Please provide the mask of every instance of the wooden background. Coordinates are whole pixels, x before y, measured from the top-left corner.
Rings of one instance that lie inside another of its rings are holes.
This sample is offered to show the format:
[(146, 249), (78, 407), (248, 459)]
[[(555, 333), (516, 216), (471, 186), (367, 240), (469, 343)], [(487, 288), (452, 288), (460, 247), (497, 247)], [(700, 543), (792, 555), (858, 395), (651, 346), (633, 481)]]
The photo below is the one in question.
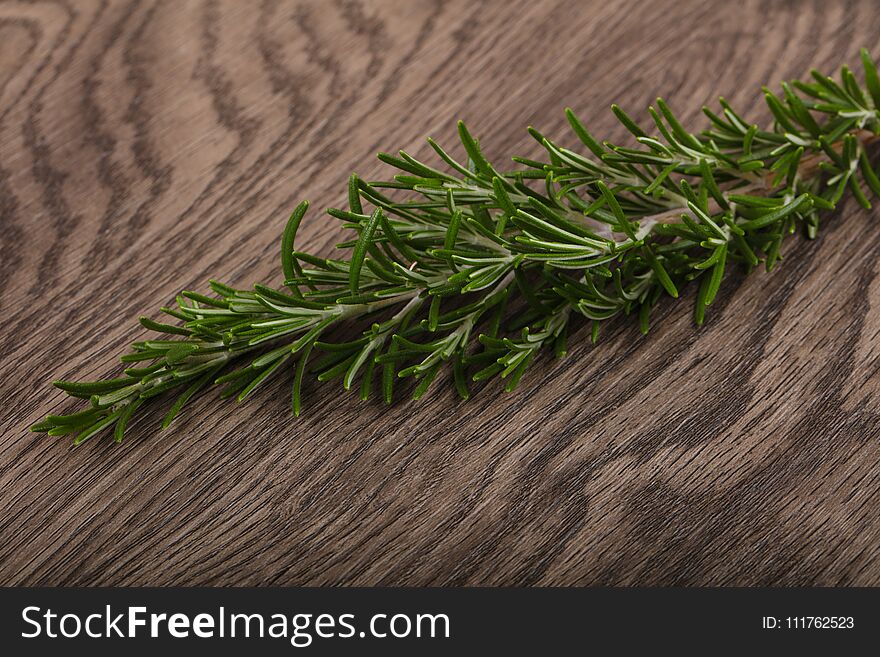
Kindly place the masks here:
[[(162, 408), (141, 419), (122, 446), (96, 439), (80, 447), (25, 430), (50, 410), (72, 408), (50, 379), (108, 375), (127, 344), (143, 335), (135, 319), (169, 302), (179, 288), (202, 288), (212, 275), (237, 284), (279, 281), (278, 240), (288, 212), (303, 197), (322, 207), (341, 203), (350, 170), (374, 178), (381, 170), (374, 152), (402, 148), (426, 156), (425, 135), (452, 144), (456, 118), (465, 119), (491, 157), (539, 154), (525, 126), (565, 138), (563, 108), (570, 104), (600, 136), (624, 137), (607, 109), (615, 101), (639, 117), (658, 94), (669, 98), (688, 126), (703, 126), (699, 107), (721, 93), (757, 120), (765, 120), (759, 85), (856, 61), (862, 44), (880, 56), (880, 29), (874, 0), (585, 2), (185, 2), (143, 3), (16, 0), (0, 3), (0, 367), (0, 584), (251, 584), (520, 585), (579, 584), (880, 584), (880, 215), (847, 203), (813, 244), (793, 238), (777, 271), (732, 279), (700, 331), (691, 324), (693, 289), (682, 302), (663, 302), (647, 339), (628, 321), (612, 325), (596, 349), (577, 331), (566, 361), (540, 360), (514, 395), (490, 385), (464, 404), (443, 384), (420, 403), (363, 403), (332, 385), (311, 388), (305, 416), (295, 421), (288, 411), (289, 376), (239, 406), (205, 394), (164, 434), (156, 431)], [(341, 236), (338, 223), (313, 212), (299, 243), (326, 253)]]

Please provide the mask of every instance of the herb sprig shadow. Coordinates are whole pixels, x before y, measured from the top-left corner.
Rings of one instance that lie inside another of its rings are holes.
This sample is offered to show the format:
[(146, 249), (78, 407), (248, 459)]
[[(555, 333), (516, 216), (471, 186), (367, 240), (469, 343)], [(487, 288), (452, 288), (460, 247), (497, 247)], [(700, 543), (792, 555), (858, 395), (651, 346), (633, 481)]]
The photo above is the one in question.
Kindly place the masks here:
[[(399, 171), (390, 181), (366, 181), (353, 174), (348, 183), (348, 208), (327, 210), (355, 235), (338, 246), (351, 252), (349, 258), (326, 259), (298, 249), (294, 239), (309, 207), (305, 201), (291, 215), (280, 242), (284, 290), (258, 284), (247, 291), (211, 280), (212, 296), (184, 290), (174, 306), (161, 309), (173, 324), (142, 317), (142, 326), (165, 336), (136, 343), (121, 359), (125, 367), (120, 377), (92, 382), (55, 381), (57, 387), (90, 403), (86, 410), (66, 415), (50, 415), (31, 429), (54, 436), (72, 434), (76, 444), (109, 429), (119, 442), (139, 408), (174, 391), (178, 393), (161, 426), (167, 427), (194, 395), (213, 384), (224, 386), (220, 397), (246, 398), (283, 367), (295, 367), (291, 401), (294, 414), (300, 415), (304, 378), (339, 379), (365, 399), (378, 387), (389, 404), (398, 378), (415, 378), (414, 398), (424, 395), (443, 367), (451, 367), (456, 391), (466, 400), (469, 382), (500, 378), (508, 391), (514, 389), (539, 351), (548, 347), (562, 357), (570, 324), (578, 316), (592, 322), (592, 340), (596, 342), (602, 322), (621, 314), (637, 316), (642, 333), (649, 331), (651, 310), (663, 295), (675, 296), (692, 280), (699, 286), (694, 316), (699, 326), (731, 267), (751, 270), (763, 263), (769, 272), (781, 258), (782, 239), (798, 230), (813, 239), (820, 226), (821, 211), (833, 210), (848, 192), (869, 209), (868, 192), (880, 197), (880, 182), (865, 150), (880, 138), (880, 78), (871, 57), (863, 50), (864, 86), (845, 65), (836, 80), (813, 70), (811, 80), (783, 83), (780, 95), (763, 89), (774, 123), (768, 130), (746, 121), (722, 97), (718, 113), (704, 107), (710, 126), (699, 134), (688, 132), (661, 98), (649, 110), (654, 126), (640, 126), (616, 105), (611, 109), (635, 140), (627, 146), (598, 141), (569, 108), (565, 114), (582, 147), (572, 151), (531, 128), (529, 132), (547, 151), (546, 162), (514, 157), (518, 168), (506, 172), (488, 161), (463, 123), (457, 125), (467, 160), (461, 163), (430, 139), (438, 163), (422, 163), (403, 151), (378, 157)], [(332, 340), (335, 328), (358, 322), (365, 328), (356, 340)]]

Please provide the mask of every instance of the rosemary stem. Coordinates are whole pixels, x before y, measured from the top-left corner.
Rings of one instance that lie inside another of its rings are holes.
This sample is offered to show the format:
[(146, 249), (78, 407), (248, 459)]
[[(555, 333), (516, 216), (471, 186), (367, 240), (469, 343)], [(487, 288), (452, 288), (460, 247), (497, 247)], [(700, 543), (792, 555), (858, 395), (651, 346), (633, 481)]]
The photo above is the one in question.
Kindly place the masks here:
[[(847, 192), (866, 209), (872, 207), (867, 193), (880, 197), (880, 178), (866, 151), (880, 140), (880, 75), (866, 50), (861, 52), (864, 84), (845, 65), (836, 80), (813, 70), (811, 80), (783, 83), (781, 95), (762, 89), (774, 122), (765, 130), (741, 117), (722, 97), (718, 114), (704, 107), (710, 125), (699, 133), (688, 132), (661, 98), (649, 111), (654, 127), (641, 127), (616, 105), (611, 109), (636, 142), (620, 146), (594, 137), (570, 109), (565, 114), (584, 151), (564, 148), (533, 129), (528, 130), (547, 152), (546, 159), (513, 158), (520, 168), (502, 173), (489, 161), (462, 122), (457, 129), (466, 160), (461, 163), (429, 139), (445, 171), (406, 154), (379, 156), (398, 171), (389, 180), (367, 182), (352, 174), (348, 182), (348, 208), (327, 210), (356, 235), (339, 246), (352, 250), (348, 259), (330, 259), (294, 249), (295, 234), (309, 206), (303, 201), (290, 216), (282, 236), (281, 269), (288, 292), (258, 284), (245, 291), (211, 280), (214, 297), (185, 290), (174, 308), (161, 309), (178, 323), (164, 324), (142, 317), (143, 327), (170, 337), (137, 342), (123, 357), (125, 375), (93, 382), (55, 382), (67, 394), (91, 401), (91, 408), (66, 415), (51, 415), (31, 428), (54, 435), (74, 435), (77, 444), (110, 427), (119, 442), (136, 410), (173, 389), (178, 395), (161, 426), (166, 427), (195, 394), (213, 383), (225, 386), (220, 396), (244, 399), (288, 364), (295, 367), (291, 407), (298, 416), (306, 373), (322, 381), (340, 378), (346, 390), (360, 382), (360, 397), (368, 398), (378, 375), (384, 400), (390, 404), (398, 379), (413, 378), (415, 399), (424, 395), (443, 367), (451, 367), (457, 393), (467, 400), (469, 382), (498, 378), (512, 391), (541, 348), (563, 356), (570, 323), (577, 315), (590, 321), (595, 343), (601, 323), (620, 314), (637, 316), (641, 332), (649, 332), (651, 311), (664, 296), (677, 298), (684, 285), (698, 284), (693, 320), (700, 326), (732, 266), (751, 271), (762, 263), (769, 272), (780, 259), (784, 238), (799, 229), (810, 239), (818, 233), (821, 212), (836, 208)], [(355, 339), (338, 329), (361, 325)]]

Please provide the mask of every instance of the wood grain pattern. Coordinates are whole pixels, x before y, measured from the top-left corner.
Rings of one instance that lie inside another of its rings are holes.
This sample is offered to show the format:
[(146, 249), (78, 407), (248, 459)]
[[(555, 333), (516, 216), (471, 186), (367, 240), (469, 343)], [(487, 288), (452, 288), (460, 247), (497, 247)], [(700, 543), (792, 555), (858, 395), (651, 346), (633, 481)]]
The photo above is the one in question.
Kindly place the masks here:
[[(639, 117), (658, 94), (670, 99), (688, 125), (703, 126), (699, 108), (720, 93), (761, 121), (760, 85), (857, 60), (860, 45), (880, 53), (875, 1), (442, 2), (103, 2), (12, 0), (0, 3), (0, 429), (0, 584), (97, 585), (297, 584), (477, 585), (640, 584), (880, 585), (880, 229), (880, 214), (863, 212), (852, 202), (826, 220), (818, 241), (790, 240), (778, 270), (737, 279), (720, 295), (702, 331), (691, 324), (692, 289), (681, 303), (663, 302), (649, 337), (642, 339), (631, 322), (616, 323), (593, 349), (580, 329), (565, 361), (541, 360), (513, 395), (490, 385), (464, 404), (443, 384), (421, 403), (362, 403), (332, 386), (312, 387), (306, 415), (295, 422), (288, 410), (289, 378), (282, 378), (240, 407), (205, 394), (164, 434), (156, 431), (161, 409), (142, 419), (123, 446), (93, 440), (81, 447), (25, 431), (27, 426), (64, 401), (49, 379), (107, 375), (126, 344), (142, 335), (135, 318), (168, 302), (180, 288), (202, 288), (212, 275), (237, 284), (278, 280), (277, 244), (286, 214), (302, 197), (324, 206), (340, 203), (352, 168), (369, 178), (381, 171), (373, 153), (402, 147), (423, 156), (425, 135), (452, 144), (457, 117), (467, 121), (491, 157), (539, 153), (523, 129), (532, 123), (551, 135), (565, 135), (563, 106), (573, 106), (597, 134), (623, 138), (607, 108), (616, 101)], [(340, 237), (339, 225), (314, 213), (301, 232), (302, 243), (327, 253)]]

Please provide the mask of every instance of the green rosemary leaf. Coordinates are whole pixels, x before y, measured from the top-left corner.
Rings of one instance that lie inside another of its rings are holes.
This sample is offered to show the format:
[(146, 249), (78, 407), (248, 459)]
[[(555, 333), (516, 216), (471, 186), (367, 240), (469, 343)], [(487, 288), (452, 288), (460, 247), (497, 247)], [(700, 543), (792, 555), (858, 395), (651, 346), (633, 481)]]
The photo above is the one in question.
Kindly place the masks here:
[(282, 236), (281, 245), (281, 256), (282, 268), (285, 280), (291, 279), (298, 275), (294, 253), (294, 242), (296, 233), (303, 218), (308, 209), (309, 205), (308, 201), (303, 201), (294, 211), (289, 218)]
[(858, 106), (863, 107), (867, 105), (867, 101), (864, 94), (851, 70), (845, 64), (841, 70), (841, 76), (844, 88), (848, 92), (849, 96)]
[(810, 134), (816, 139), (822, 131), (807, 109), (803, 102), (791, 89), (787, 83), (783, 82), (782, 86), (786, 101), (792, 113), (797, 119), (800, 124), (805, 127)]
[(639, 306), (639, 327), (640, 331), (643, 335), (647, 335), (650, 329), (650, 320), (651, 304), (646, 301)]
[(439, 319), (439, 313), (441, 300), (441, 296), (433, 296), (428, 314), (427, 327), (429, 331), (434, 332), (437, 330)]
[(487, 176), (492, 176), (494, 172), (490, 164), (483, 156), (477, 143), (470, 134), (463, 121), (459, 121), (457, 126), (460, 138), (464, 147), (470, 158), (475, 164), (477, 172)]
[(377, 208), (372, 214), (366, 224), (362, 226), (359, 238), (353, 252), (349, 270), (350, 287), (352, 294), (357, 294), (359, 287), (360, 272), (367, 252), (367, 247), (371, 240), (376, 227), (380, 221), (382, 214), (381, 208)]
[(688, 132), (684, 128), (678, 121), (666, 103), (662, 98), (656, 98), (657, 105), (672, 130), (675, 137), (685, 145), (698, 150), (702, 150), (702, 145), (699, 140)]
[(561, 359), (567, 355), (567, 347), (568, 325), (566, 322), (553, 342), (553, 350), (556, 358)]
[(617, 220), (618, 224), (627, 236), (634, 241), (636, 241), (636, 234), (631, 223), (626, 217), (617, 199), (605, 183), (597, 180), (596, 185)]
[(498, 374), (504, 370), (504, 366), (496, 362), (476, 372), (472, 377), (472, 381), (477, 382), (486, 380)]
[(729, 210), (729, 205), (727, 200), (722, 193), (716, 182), (710, 166), (707, 160), (701, 158), (700, 163), (700, 168), (704, 184), (706, 188), (716, 202), (725, 210)]
[(454, 384), (457, 392), (462, 399), (465, 400), (469, 399), (470, 395), (467, 385), (467, 380), (463, 358), (459, 355), (453, 360), (453, 368)]
[(343, 378), (343, 385), (344, 389), (349, 390), (354, 382), (355, 378), (363, 366), (369, 363), (373, 363), (372, 352), (376, 345), (374, 342), (368, 342), (357, 354), (348, 367)]
[[(509, 377), (504, 388), (506, 392), (512, 392), (517, 388), (526, 370), (535, 356), (536, 350), (530, 350), (518, 364), (516, 364), (508, 376)], [(505, 378), (504, 372), (500, 375)]]
[(616, 104), (611, 105), (612, 111), (616, 117), (625, 128), (637, 138), (645, 138), (649, 136), (633, 121), (625, 111)]
[(349, 208), (352, 213), (363, 214), (363, 209), (360, 197), (360, 178), (353, 172), (349, 178), (348, 189), (348, 194)]
[(502, 180), (497, 176), (493, 178), (493, 189), (497, 200), (502, 210), (502, 212), (496, 225), (495, 234), (499, 236), (503, 235), (505, 231), (508, 218), (516, 215), (517, 209), (511, 201), (507, 191), (504, 186)]
[(53, 382), (54, 386), (66, 392), (73, 394), (81, 394), (92, 395), (110, 392), (128, 386), (138, 380), (128, 376), (124, 377), (93, 382), (80, 382), (64, 381), (58, 380)]
[(578, 137), (587, 147), (593, 154), (601, 158), (606, 152), (604, 148), (596, 141), (577, 117), (571, 108), (565, 108), (566, 116), (573, 130)]
[(191, 334), (191, 330), (182, 327), (165, 324), (157, 322), (145, 316), (141, 316), (139, 319), (140, 324), (149, 330), (167, 334), (174, 334), (187, 336)]
[(860, 54), (865, 74), (866, 85), (876, 109), (880, 109), (880, 78), (878, 75), (877, 69), (867, 49), (862, 48)]
[(661, 186), (676, 169), (680, 165), (678, 162), (674, 162), (664, 168), (657, 177), (653, 180), (649, 186), (644, 189), (644, 194), (651, 194)]
[[(377, 358), (377, 363), (383, 363), (382, 384), (383, 398), (386, 404), (391, 404), (393, 400), (393, 392), (394, 384), (397, 379), (395, 361), (390, 358), (384, 362)], [(392, 341), (387, 350), (385, 355), (393, 358), (399, 349), (396, 342)]]
[(754, 124), (750, 126), (743, 139), (743, 152), (745, 156), (750, 157), (752, 154), (752, 145), (755, 137), (758, 131), (758, 126)]
[(800, 131), (798, 129), (789, 117), (787, 110), (783, 106), (779, 99), (771, 92), (765, 89), (765, 99), (770, 110), (776, 120), (779, 124), (786, 132), (798, 135)]
[(721, 282), (723, 278), (725, 268), (727, 252), (727, 245), (719, 247), (719, 256), (716, 261), (711, 272), (708, 285), (705, 293), (703, 302), (705, 306), (711, 305), (715, 298), (720, 287)]
[(762, 228), (772, 224), (790, 215), (795, 212), (808, 210), (812, 205), (812, 200), (808, 194), (803, 194), (794, 200), (778, 209), (767, 213), (755, 219), (741, 224), (741, 228), (748, 230), (754, 230)]
[(711, 282), (711, 276), (703, 276), (698, 291), (695, 305), (694, 318), (695, 324), (698, 326), (703, 326), (705, 319), (706, 300)]
[(863, 179), (870, 189), (876, 196), (880, 197), (880, 179), (871, 164), (865, 152), (861, 151), (859, 159), (859, 164)]
[(871, 210), (872, 205), (862, 190), (855, 176), (849, 176), (849, 183), (853, 196), (862, 207), (867, 210)]
[(50, 420), (46, 419), (35, 423), (28, 428), (32, 432), (47, 433), (54, 429), (57, 425), (53, 424)]
[(425, 394), (436, 377), (440, 370), (442, 363), (438, 362), (429, 369), (426, 372), (420, 380), (413, 393), (413, 400), (419, 400)]
[[(147, 360), (153, 360), (163, 356), (164, 352), (156, 349), (152, 349), (144, 351), (121, 355), (120, 360), (122, 363), (137, 362), (141, 362)], [(64, 390), (70, 394), (74, 394), (72, 390), (66, 389)]]
[(114, 440), (117, 444), (122, 442), (130, 419), (139, 406), (143, 403), (144, 400), (137, 398), (132, 400), (127, 404), (119, 415), (114, 428)]
[(302, 351), (298, 360), (295, 372), (294, 381), (292, 387), (292, 411), (297, 418), (300, 415), (301, 409), (302, 386), (308, 362), (314, 343), (313, 341), (305, 346)]
[(81, 432), (74, 438), (73, 445), (79, 445), (87, 440), (115, 423), (122, 411), (118, 410), (111, 413), (94, 424)]
[[(161, 429), (166, 429), (179, 413), (187, 402), (200, 390), (205, 386), (210, 383), (222, 366), (218, 366), (211, 369), (189, 386), (177, 399), (162, 421)], [(117, 435), (118, 440), (121, 440), (121, 436), (124, 431), (125, 425), (121, 416), (122, 429), (117, 425), (119, 432)], [(124, 418), (126, 423), (134, 409), (132, 408)], [(141, 403), (144, 400), (135, 400), (130, 406)]]
[(645, 258), (657, 277), (657, 279), (667, 293), (675, 299), (679, 296), (678, 290), (661, 262), (653, 252), (650, 246), (646, 245), (642, 249)]
[(52, 427), (63, 426), (84, 427), (94, 423), (101, 413), (101, 409), (92, 407), (84, 411), (66, 415), (48, 415), (44, 421)]

